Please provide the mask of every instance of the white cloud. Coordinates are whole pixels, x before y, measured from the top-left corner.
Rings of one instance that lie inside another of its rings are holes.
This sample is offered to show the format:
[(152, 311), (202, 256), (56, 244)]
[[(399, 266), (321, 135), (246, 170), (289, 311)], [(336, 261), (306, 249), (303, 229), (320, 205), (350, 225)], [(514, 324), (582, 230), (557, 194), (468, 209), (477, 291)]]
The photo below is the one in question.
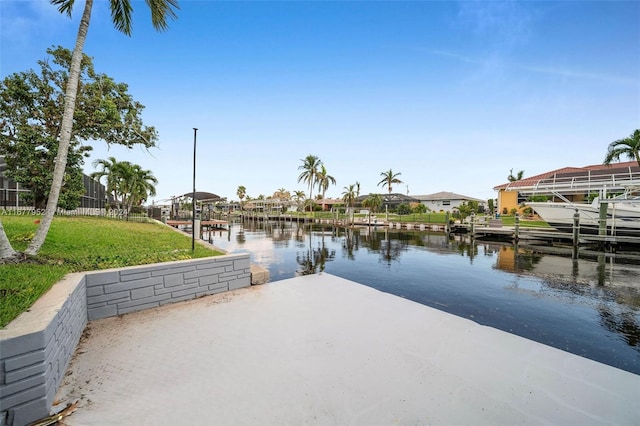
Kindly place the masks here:
[(477, 66), (483, 70), (490, 70), (494, 72), (511, 69), (515, 71), (523, 71), (572, 79), (586, 79), (609, 83), (628, 85), (640, 87), (640, 78), (631, 78), (602, 74), (595, 73), (588, 71), (576, 70), (569, 68), (563, 68), (523, 64), (513, 63), (497, 57), (488, 57), (480, 59), (451, 52), (440, 50), (424, 50), (428, 53), (461, 62)]
[(461, 24), (472, 31), (477, 36), (482, 37), (498, 48), (511, 48), (524, 44), (530, 38), (533, 19), (533, 14), (523, 3), (514, 1), (490, 1), (474, 0), (459, 2), (460, 7), (458, 16)]
[(26, 0), (14, 1), (10, 0), (8, 1), (3, 1), (1, 7), (1, 29), (3, 48), (11, 46), (14, 49), (22, 49), (29, 48), (31, 43), (39, 41), (44, 38), (49, 39), (52, 35), (66, 30), (68, 26), (74, 25), (71, 19), (66, 16), (59, 13), (56, 8), (47, 1), (39, 0)]

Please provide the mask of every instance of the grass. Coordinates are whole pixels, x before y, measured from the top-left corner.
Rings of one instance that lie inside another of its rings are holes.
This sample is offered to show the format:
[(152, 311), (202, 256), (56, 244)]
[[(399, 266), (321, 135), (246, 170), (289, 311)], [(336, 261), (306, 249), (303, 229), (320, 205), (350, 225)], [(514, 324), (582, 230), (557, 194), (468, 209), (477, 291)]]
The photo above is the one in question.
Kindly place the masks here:
[[(197, 244), (193, 253), (191, 251), (191, 238), (156, 223), (138, 223), (109, 219), (90, 217), (55, 217), (46, 240), (34, 262), (0, 266), (0, 327), (4, 327), (18, 315), (26, 310), (55, 283), (68, 273), (73, 272), (104, 269), (220, 255), (222, 253)], [(38, 216), (3, 216), (1, 220), (12, 246), (19, 251), (25, 251), (37, 228)]]
[[(521, 219), (520, 224), (521, 227), (533, 227), (550, 228), (547, 222), (541, 220), (537, 220)], [(500, 218), (502, 221), (503, 225), (508, 226), (515, 226), (515, 216), (501, 216)]]

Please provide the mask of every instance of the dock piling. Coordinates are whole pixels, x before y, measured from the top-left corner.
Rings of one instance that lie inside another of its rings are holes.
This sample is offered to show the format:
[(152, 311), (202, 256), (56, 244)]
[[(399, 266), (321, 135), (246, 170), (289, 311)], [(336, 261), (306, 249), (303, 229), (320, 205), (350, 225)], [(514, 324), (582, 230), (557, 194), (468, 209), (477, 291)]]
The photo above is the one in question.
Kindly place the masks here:
[(573, 248), (572, 259), (578, 259), (579, 237), (579, 232), (580, 226), (579, 228), (580, 216), (578, 211), (576, 208), (573, 218), (573, 236), (572, 240), (573, 244)]
[(608, 203), (604, 202), (600, 202), (599, 217), (599, 235), (602, 236), (606, 236), (606, 221), (607, 217)]

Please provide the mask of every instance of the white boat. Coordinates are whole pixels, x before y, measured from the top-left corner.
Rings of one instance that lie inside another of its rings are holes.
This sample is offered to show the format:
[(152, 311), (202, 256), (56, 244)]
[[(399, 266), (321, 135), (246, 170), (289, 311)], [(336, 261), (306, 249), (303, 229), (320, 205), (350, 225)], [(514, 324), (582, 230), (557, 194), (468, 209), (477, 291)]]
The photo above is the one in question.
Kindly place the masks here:
[[(576, 210), (579, 214), (579, 224), (581, 233), (597, 234), (599, 231), (600, 201), (597, 197), (591, 204), (583, 204), (567, 202), (527, 202), (526, 205), (530, 206), (539, 216), (551, 226), (563, 231), (572, 232)], [(619, 198), (607, 199), (607, 235), (633, 236), (640, 237), (640, 197), (623, 199)]]

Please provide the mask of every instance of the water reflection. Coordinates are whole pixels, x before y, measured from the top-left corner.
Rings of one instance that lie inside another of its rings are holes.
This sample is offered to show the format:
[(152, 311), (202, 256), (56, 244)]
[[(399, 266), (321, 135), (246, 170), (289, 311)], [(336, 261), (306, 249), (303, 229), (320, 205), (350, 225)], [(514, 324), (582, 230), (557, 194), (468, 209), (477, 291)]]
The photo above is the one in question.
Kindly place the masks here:
[(612, 307), (605, 305), (603, 305), (598, 307), (602, 323), (606, 328), (612, 332), (619, 333), (630, 346), (640, 346), (640, 327), (634, 312), (630, 310), (623, 310), (616, 313)]
[(451, 237), (445, 234), (380, 228), (344, 228), (299, 226), (289, 222), (266, 223), (257, 221), (233, 225), (230, 232), (217, 232), (212, 238), (214, 244), (230, 252), (250, 252), (253, 261), (269, 269), (273, 281), (300, 275), (328, 272), (487, 325), (640, 374), (640, 265), (624, 261), (611, 254), (597, 254), (579, 259), (547, 253), (535, 248), (473, 240), (465, 236)]
[[(320, 231), (320, 238), (315, 247), (313, 245), (312, 232), (307, 232), (308, 238), (308, 249), (305, 251), (299, 251), (296, 255), (296, 262), (298, 263), (299, 267), (296, 272), (297, 275), (307, 275), (325, 271), (325, 263), (332, 260), (335, 258), (336, 251), (333, 249), (330, 250), (325, 244), (325, 240), (326, 232)], [(301, 241), (299, 236), (304, 234), (301, 231), (298, 235), (297, 241)]]

